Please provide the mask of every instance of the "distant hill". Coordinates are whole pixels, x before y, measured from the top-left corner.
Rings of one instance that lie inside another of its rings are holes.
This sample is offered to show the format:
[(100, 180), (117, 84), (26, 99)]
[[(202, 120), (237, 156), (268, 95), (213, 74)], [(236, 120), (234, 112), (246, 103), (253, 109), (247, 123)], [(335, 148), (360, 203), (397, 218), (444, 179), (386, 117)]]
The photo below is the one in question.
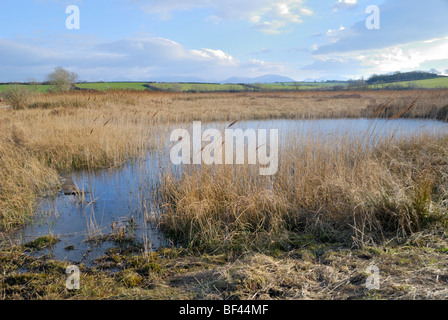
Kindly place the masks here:
[(182, 82), (183, 83), (206, 83), (210, 82), (197, 77), (181, 76), (162, 76), (154, 79), (151, 79), (151, 81), (166, 83), (178, 83)]
[(277, 75), (266, 75), (262, 76), (253, 78), (237, 77), (233, 77), (225, 80), (220, 83), (227, 84), (237, 84), (242, 83), (246, 84), (261, 83), (267, 83), (288, 82), (295, 82), (295, 80), (291, 78), (283, 76)]
[(368, 79), (366, 81), (369, 85), (376, 84), (392, 83), (399, 82), (403, 82), (423, 80), (441, 78), (445, 77), (434, 73), (419, 71), (415, 71), (411, 72), (407, 72), (403, 73), (399, 72), (396, 72), (392, 74), (377, 75), (373, 75)]

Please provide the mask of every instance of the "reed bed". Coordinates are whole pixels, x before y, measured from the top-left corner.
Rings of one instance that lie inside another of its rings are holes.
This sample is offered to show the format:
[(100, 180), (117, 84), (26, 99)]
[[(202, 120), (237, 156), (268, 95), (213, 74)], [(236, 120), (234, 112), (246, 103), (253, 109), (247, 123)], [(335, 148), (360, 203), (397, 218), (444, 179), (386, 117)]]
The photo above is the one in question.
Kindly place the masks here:
[[(129, 238), (124, 225), (119, 225), (115, 233), (94, 240), (121, 241), (130, 245), (110, 248), (92, 269), (82, 266), (82, 290), (72, 292), (63, 287), (68, 263), (52, 260), (47, 255), (29, 256), (22, 246), (13, 246), (2, 239), (0, 243), (0, 299), (317, 299), (391, 299), (446, 299), (447, 206), (448, 202), (448, 137), (442, 134), (417, 134), (410, 138), (392, 137), (371, 141), (372, 135), (349, 136), (341, 132), (330, 139), (322, 134), (311, 136), (299, 133), (282, 139), (278, 174), (270, 177), (261, 177), (257, 166), (190, 166), (179, 172), (164, 171), (156, 195), (160, 211), (153, 210), (147, 220), (158, 222), (163, 231), (192, 250), (181, 248), (162, 248), (156, 252), (148, 253), (146, 242), (142, 245)], [(386, 118), (408, 117), (446, 120), (448, 92), (441, 90), (430, 91), (254, 93), (228, 94), (186, 94), (119, 91), (101, 92), (76, 92), (32, 95), (19, 110), (0, 108), (0, 236), (4, 239), (5, 232), (30, 221), (40, 196), (57, 193), (60, 173), (89, 169), (119, 168), (124, 162), (145, 156), (149, 149), (164, 148), (172, 126), (179, 127), (194, 121), (234, 121), (255, 119)], [(366, 290), (366, 267), (373, 264), (381, 266), (381, 291)], [(45, 244), (58, 239), (52, 236), (39, 238), (28, 245)], [(372, 128), (380, 129), (372, 119)]]
[[(77, 170), (91, 170), (105, 168), (118, 167), (127, 161), (145, 156), (149, 148), (155, 145), (155, 126), (151, 121), (151, 117), (142, 115), (133, 111), (126, 110), (126, 105), (121, 107), (122, 101), (118, 99), (116, 105), (105, 104), (96, 108), (70, 106), (70, 94), (68, 100), (61, 103), (61, 107), (47, 109), (35, 108), (20, 110), (0, 110), (0, 130), (2, 134), (0, 138), (0, 229), (8, 230), (29, 220), (34, 211), (37, 197), (50, 193), (55, 194), (60, 188), (57, 174)], [(58, 101), (59, 97), (51, 97), (43, 95), (35, 99)]]
[[(414, 103), (413, 107), (402, 115), (403, 117), (420, 118), (435, 118), (446, 120), (448, 112), (448, 90), (381, 91), (311, 92), (249, 93), (170, 93), (110, 90), (105, 92), (87, 91), (76, 91), (65, 93), (37, 94), (27, 99), (25, 105), (26, 109), (69, 109), (73, 111), (77, 109), (90, 109), (106, 111), (119, 109), (121, 117), (136, 115), (140, 118), (152, 118), (153, 123), (190, 123), (194, 121), (210, 122), (215, 121), (231, 121), (271, 119), (310, 119), (335, 118), (384, 117), (388, 118)], [(378, 107), (385, 107), (378, 115)]]
[[(18, 110), (0, 108), (0, 177), (0, 229), (8, 230), (27, 221), (32, 216), (37, 196), (57, 191), (59, 182), (57, 177), (59, 173), (77, 170), (117, 167), (128, 161), (145, 155), (149, 148), (163, 147), (170, 127), (181, 123), (262, 119), (306, 119), (329, 118), (385, 117), (413, 103), (412, 109), (405, 112), (401, 117), (439, 118), (445, 120), (448, 103), (448, 94), (446, 90), (393, 92), (305, 92), (283, 93), (230, 93), (196, 94), (120, 91), (115, 90), (106, 92), (76, 91), (65, 93), (35, 94), (28, 96)], [(279, 212), (290, 212), (289, 205), (296, 203), (289, 198), (277, 199), (277, 191), (273, 196), (267, 197), (263, 205), (270, 206)], [(246, 184), (240, 182), (239, 189), (253, 190), (259, 183), (254, 186), (246, 186), (253, 177), (248, 174)], [(233, 182), (234, 177), (226, 170), (219, 178)], [(257, 206), (263, 201), (260, 197), (252, 206)], [(330, 162), (338, 159), (328, 158), (323, 160)], [(278, 187), (281, 177), (273, 184)], [(204, 173), (200, 180), (209, 177)], [(240, 207), (235, 199), (235, 207)], [(286, 176), (285, 171), (279, 176)], [(341, 180), (344, 175), (340, 172)], [(353, 168), (343, 167), (348, 170)]]
[(3, 229), (9, 230), (15, 226), (28, 222), (34, 209), (38, 194), (43, 195), (50, 192), (57, 186), (57, 175), (56, 171), (46, 166), (29, 152), (27, 150), (16, 148), (14, 144), (0, 139), (0, 230)]
[(278, 173), (271, 177), (259, 176), (258, 169), (247, 165), (235, 166), (204, 166), (191, 168), (185, 171), (179, 179), (171, 173), (165, 174), (159, 193), (161, 214), (159, 220), (160, 227), (180, 243), (195, 249), (209, 251), (287, 249), (302, 246), (302, 240), (310, 236), (322, 242), (334, 242), (362, 246), (379, 244), (391, 239), (403, 239), (413, 233), (447, 220), (446, 208), (448, 167), (447, 163), (448, 142), (446, 138), (422, 133), (411, 138), (389, 138), (366, 144), (366, 136), (350, 137), (342, 135), (329, 139), (323, 136), (311, 138), (292, 136), (286, 141), (279, 152), (281, 159)]

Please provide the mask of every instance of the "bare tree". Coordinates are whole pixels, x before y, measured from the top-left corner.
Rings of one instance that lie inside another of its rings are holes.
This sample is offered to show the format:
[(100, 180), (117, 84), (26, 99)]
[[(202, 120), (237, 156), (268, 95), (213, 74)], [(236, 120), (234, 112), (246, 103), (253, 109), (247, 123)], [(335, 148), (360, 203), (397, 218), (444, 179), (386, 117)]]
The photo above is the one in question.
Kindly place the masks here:
[(54, 71), (53, 72), (49, 74), (47, 78), (49, 83), (51, 83), (56, 91), (69, 91), (78, 79), (78, 75), (76, 73), (67, 71), (61, 67), (56, 67)]

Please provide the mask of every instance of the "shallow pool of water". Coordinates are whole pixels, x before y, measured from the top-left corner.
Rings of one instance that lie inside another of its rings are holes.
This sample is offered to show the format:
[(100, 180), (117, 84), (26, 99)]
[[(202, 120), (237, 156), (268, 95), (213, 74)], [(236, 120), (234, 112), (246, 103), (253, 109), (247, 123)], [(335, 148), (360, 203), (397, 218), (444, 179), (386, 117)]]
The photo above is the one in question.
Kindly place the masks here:
[[(89, 264), (104, 253), (106, 249), (114, 245), (112, 241), (88, 241), (121, 230), (134, 237), (148, 250), (155, 250), (162, 246), (172, 245), (170, 241), (163, 237), (154, 224), (152, 218), (155, 214), (156, 207), (151, 197), (163, 171), (170, 169), (179, 171), (181, 167), (172, 166), (169, 157), (169, 148), (175, 144), (170, 142), (168, 133), (165, 141), (167, 148), (156, 152), (149, 152), (147, 158), (127, 165), (119, 169), (73, 173), (72, 178), (79, 189), (84, 191), (84, 198), (77, 195), (65, 195), (61, 194), (54, 198), (42, 199), (33, 222), (29, 224), (13, 235), (14, 239), (22, 243), (28, 242), (38, 237), (52, 234), (61, 240), (50, 249), (45, 249), (37, 254), (52, 254), (56, 259), (79, 263)], [(232, 129), (278, 129), (281, 142), (289, 136), (326, 136), (330, 139), (342, 135), (352, 136), (361, 135), (378, 138), (394, 136), (399, 137), (408, 137), (423, 132), (433, 134), (448, 133), (448, 123), (430, 120), (382, 120), (354, 119), (325, 119), (321, 120), (288, 120), (244, 121), (233, 124)], [(221, 123), (203, 124), (203, 129), (212, 128), (223, 130), (231, 123)], [(187, 130), (191, 130), (191, 125), (184, 125)]]

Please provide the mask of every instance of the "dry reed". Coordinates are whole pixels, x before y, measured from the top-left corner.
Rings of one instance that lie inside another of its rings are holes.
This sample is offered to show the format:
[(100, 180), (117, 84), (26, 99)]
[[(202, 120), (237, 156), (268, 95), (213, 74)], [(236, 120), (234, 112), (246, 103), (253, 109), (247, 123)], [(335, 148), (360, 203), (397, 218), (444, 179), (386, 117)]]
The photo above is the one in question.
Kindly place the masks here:
[(326, 140), (325, 136), (310, 139), (291, 137), (279, 152), (281, 157), (279, 171), (276, 175), (271, 177), (259, 176), (257, 168), (245, 165), (237, 166), (205, 166), (190, 168), (178, 179), (168, 172), (164, 177), (159, 193), (161, 206), (160, 226), (165, 232), (185, 245), (202, 250), (242, 250), (288, 248), (301, 245), (303, 237), (311, 235), (320, 241), (362, 245), (377, 244), (392, 238), (403, 238), (414, 232), (418, 232), (438, 221), (446, 221), (446, 202), (448, 191), (446, 184), (448, 175), (447, 164), (448, 145), (446, 138), (422, 133), (409, 139), (388, 138), (379, 140), (373, 144), (367, 144), (364, 136), (353, 137), (341, 136)]
[[(150, 92), (112, 91), (104, 92), (72, 92), (34, 95), (27, 100), (23, 110), (0, 109), (0, 158), (0, 228), (9, 229), (26, 221), (33, 214), (36, 197), (40, 194), (52, 191), (57, 187), (57, 172), (118, 166), (130, 159), (141, 156), (151, 147), (166, 139), (166, 131), (173, 123), (190, 123), (194, 120), (209, 121), (231, 121), (255, 119), (282, 119), (351, 118), (376, 116), (385, 117), (396, 113), (419, 97), (412, 109), (401, 116), (445, 119), (448, 112), (448, 95), (446, 90), (429, 91), (383, 92), (328, 92), (185, 94)], [(274, 210), (276, 217), (278, 212), (290, 212), (288, 206), (295, 203), (289, 199), (277, 199), (280, 194), (257, 199), (236, 198), (234, 207), (239, 208), (239, 203), (255, 201), (252, 206), (260, 204)], [(244, 195), (254, 188), (247, 185), (251, 178), (239, 187)], [(224, 172), (220, 179), (233, 179), (229, 172)], [(353, 172), (339, 172), (341, 180), (345, 173), (350, 176)], [(386, 106), (379, 114), (375, 114), (380, 106)], [(342, 160), (330, 158), (326, 162)], [(322, 173), (317, 172), (315, 177), (321, 177)], [(278, 220), (272, 219), (271, 224), (276, 224)], [(258, 228), (258, 223), (252, 223), (254, 228)], [(322, 164), (315, 164), (317, 170)], [(200, 179), (208, 179), (206, 174)], [(351, 170), (360, 169), (344, 167)]]

